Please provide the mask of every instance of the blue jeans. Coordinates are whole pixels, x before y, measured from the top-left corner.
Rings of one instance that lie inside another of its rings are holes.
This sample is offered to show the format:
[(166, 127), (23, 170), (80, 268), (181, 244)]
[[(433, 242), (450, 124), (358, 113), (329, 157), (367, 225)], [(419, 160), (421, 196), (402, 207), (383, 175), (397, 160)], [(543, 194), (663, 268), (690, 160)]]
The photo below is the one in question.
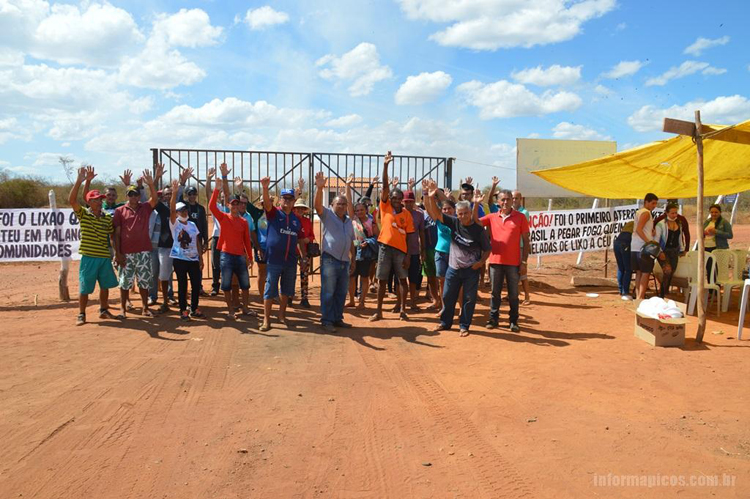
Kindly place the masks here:
[(630, 287), (632, 275), (631, 264), (630, 245), (614, 241), (613, 250), (616, 260), (618, 269), (617, 272), (617, 279), (620, 296), (628, 295), (630, 292)]
[(468, 330), (471, 324), (475, 306), (479, 280), (479, 270), (475, 270), (470, 267), (462, 269), (455, 269), (449, 266), (446, 274), (443, 292), (443, 310), (440, 317), (441, 324), (449, 328), (452, 326), (455, 313), (455, 306), (458, 299), (459, 292), (463, 286), (463, 301), (459, 321), (461, 330)]
[(323, 253), (321, 257), (321, 324), (326, 325), (333, 324), (343, 320), (343, 312), (348, 290), (349, 278), (350, 262), (342, 261), (335, 258), (327, 253)]
[(499, 319), (499, 309), (501, 301), (501, 295), (504, 282), (507, 278), (508, 290), (508, 300), (510, 308), (509, 317), (509, 322), (513, 324), (518, 324), (519, 314), (519, 297), (518, 288), (520, 277), (518, 266), (497, 264), (490, 264), (490, 278), (492, 289), (489, 318), (492, 322), (497, 323)]
[(236, 274), (238, 281), (238, 285), (241, 290), (249, 289), (249, 276), (246, 258), (244, 255), (237, 255), (221, 252), (220, 258), (221, 276), (221, 287), (222, 291), (230, 291), (232, 288), (232, 276)]

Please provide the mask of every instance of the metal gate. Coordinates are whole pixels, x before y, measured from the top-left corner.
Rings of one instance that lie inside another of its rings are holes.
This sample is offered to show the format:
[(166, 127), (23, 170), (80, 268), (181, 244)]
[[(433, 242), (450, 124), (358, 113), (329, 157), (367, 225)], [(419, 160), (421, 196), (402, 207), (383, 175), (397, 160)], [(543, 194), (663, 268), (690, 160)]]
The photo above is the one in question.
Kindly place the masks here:
[[(152, 152), (154, 165), (163, 164), (169, 180), (176, 178), (187, 168), (193, 168), (193, 175), (187, 184), (198, 186), (198, 201), (207, 208), (208, 200), (205, 193), (207, 171), (214, 167), (220, 180), (219, 166), (225, 162), (230, 170), (230, 189), (234, 178), (239, 177), (243, 180), (249, 199), (254, 203), (258, 202), (262, 195), (260, 179), (267, 176), (271, 178), (271, 195), (277, 198), (281, 189), (296, 189), (300, 178), (306, 182), (304, 191), (308, 204), (312, 203), (314, 192), (314, 175), (321, 170), (329, 180), (324, 202), (328, 203), (331, 196), (344, 186), (345, 179), (351, 174), (356, 178), (353, 187), (355, 200), (364, 195), (372, 179), (382, 174), (383, 154), (365, 154), (305, 152), (255, 151), (188, 149), (163, 149), (153, 148)], [(443, 186), (451, 187), (453, 158), (424, 156), (395, 156), (389, 174), (391, 179), (397, 178), (399, 187), (406, 190), (409, 179), (414, 179), (419, 189), (424, 178), (434, 178)], [(210, 278), (211, 265), (206, 264), (203, 278)], [(377, 183), (373, 192), (373, 202), (377, 203), (376, 197), (380, 191)], [(315, 212), (310, 210), (314, 222)]]

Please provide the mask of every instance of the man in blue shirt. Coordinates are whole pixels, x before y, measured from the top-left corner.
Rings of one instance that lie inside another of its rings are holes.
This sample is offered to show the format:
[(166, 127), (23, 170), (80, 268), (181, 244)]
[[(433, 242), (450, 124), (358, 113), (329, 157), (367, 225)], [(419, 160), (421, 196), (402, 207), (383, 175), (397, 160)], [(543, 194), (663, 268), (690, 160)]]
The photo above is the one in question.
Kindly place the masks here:
[[(267, 275), (263, 297), (264, 301), (264, 319), (259, 331), (268, 331), (270, 327), (270, 316), (274, 298), (280, 298), (279, 321), (286, 326), (286, 319), (285, 314), (289, 299), (293, 297), (296, 283), (296, 276), (297, 262), (296, 250), (301, 229), (301, 222), (292, 210), (295, 202), (295, 189), (284, 189), (280, 191), (281, 196), (279, 208), (273, 206), (269, 191), (270, 177), (265, 177), (260, 179), (263, 191), (263, 207), (265, 211), (267, 222), (266, 257), (266, 267)], [(282, 287), (279, 294), (279, 283)]]
[(352, 220), (354, 213), (351, 197), (351, 185), (354, 179), (353, 173), (346, 181), (346, 197), (339, 195), (334, 198), (331, 209), (323, 206), (323, 194), (327, 180), (322, 172), (318, 172), (315, 177), (316, 192), (314, 202), (315, 209), (321, 220), (322, 239), (321, 258), (321, 322), (325, 332), (336, 333), (336, 327), (347, 328), (352, 326), (343, 321), (343, 313), (350, 279), (355, 267), (351, 264), (355, 259), (354, 231)]

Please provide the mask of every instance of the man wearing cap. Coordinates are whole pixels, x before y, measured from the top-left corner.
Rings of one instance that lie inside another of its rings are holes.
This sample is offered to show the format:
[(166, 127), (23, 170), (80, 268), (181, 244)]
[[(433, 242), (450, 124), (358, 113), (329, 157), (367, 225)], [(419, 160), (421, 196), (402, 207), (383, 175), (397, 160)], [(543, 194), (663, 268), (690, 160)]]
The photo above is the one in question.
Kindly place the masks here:
[(295, 189), (282, 189), (279, 208), (273, 206), (269, 190), (271, 178), (263, 176), (260, 180), (263, 191), (263, 206), (266, 212), (267, 226), (266, 255), (266, 268), (267, 276), (263, 295), (264, 303), (264, 320), (259, 330), (267, 332), (270, 328), (270, 317), (274, 298), (279, 298), (280, 302), (279, 313), (279, 321), (286, 325), (286, 310), (289, 298), (293, 297), (296, 283), (297, 253), (298, 240), (301, 232), (301, 223), (298, 217), (292, 212), (295, 200)]
[(353, 173), (346, 179), (346, 197), (339, 195), (335, 197), (332, 204), (333, 208), (323, 207), (323, 194), (327, 180), (322, 172), (318, 172), (315, 177), (316, 190), (314, 203), (315, 209), (321, 220), (322, 241), (321, 256), (321, 323), (324, 330), (330, 333), (336, 332), (336, 327), (347, 328), (352, 326), (343, 321), (343, 314), (350, 278), (355, 268), (353, 264), (355, 258), (354, 231), (352, 220), (354, 213), (351, 201), (351, 185), (354, 179)]
[[(144, 170), (143, 179), (150, 189), (150, 197), (148, 202), (140, 202), (140, 192), (134, 184), (127, 188), (128, 202), (115, 210), (113, 221), (115, 229), (115, 258), (120, 268), (119, 282), (121, 293), (121, 314), (117, 317), (125, 319), (130, 290), (137, 279), (143, 306), (142, 315), (148, 317), (153, 317), (153, 313), (148, 309), (148, 294), (153, 278), (150, 255), (152, 247), (149, 235), (149, 221), (150, 215), (158, 201), (154, 178), (149, 170)], [(163, 165), (157, 165), (155, 173), (158, 180), (163, 175)]]
[(300, 306), (306, 308), (310, 308), (308, 297), (309, 293), (309, 276), (310, 258), (307, 252), (308, 244), (315, 242), (315, 238), (312, 221), (306, 215), (309, 210), (309, 208), (302, 199), (297, 199), (294, 205), (293, 212), (297, 216), (301, 223), (301, 231), (298, 244), (299, 249), (300, 285), (301, 283)]
[(97, 282), (99, 283), (100, 297), (99, 314), (100, 318), (113, 318), (108, 309), (109, 289), (116, 287), (118, 282), (112, 267), (110, 252), (114, 230), (111, 216), (102, 210), (102, 205), (105, 195), (96, 190), (92, 190), (86, 193), (85, 198), (89, 208), (80, 207), (77, 199), (80, 187), (88, 172), (94, 174), (94, 168), (87, 169), (83, 167), (78, 170), (78, 176), (68, 198), (69, 203), (80, 222), (81, 239), (79, 252), (81, 256), (79, 271), (79, 313), (76, 324), (83, 325), (86, 321), (86, 307), (88, 303), (88, 295), (94, 291)]
[[(198, 202), (198, 189), (194, 186), (184, 187), (186, 182), (189, 177), (181, 177), (181, 186), (183, 186), (185, 195), (187, 198), (185, 201), (184, 196), (179, 198), (178, 201), (183, 201), (188, 207), (189, 219), (194, 222), (200, 231), (201, 247), (204, 252), (208, 250), (208, 226), (206, 209)], [(201, 294), (205, 294), (202, 288), (201, 289)], [(200, 258), (203, 259), (203, 254)]]
[(409, 267), (408, 276), (410, 299), (411, 304), (410, 309), (414, 311), (420, 310), (417, 304), (418, 289), (421, 285), (422, 281), (422, 268), (421, 263), (424, 259), (425, 251), (425, 216), (424, 212), (416, 207), (416, 200), (413, 188), (414, 183), (414, 179), (410, 179), (409, 184), (410, 189), (404, 192), (404, 208), (412, 215), (414, 232), (407, 234), (407, 256), (410, 260)]
[[(250, 228), (247, 221), (243, 216), (244, 211), (241, 207), (242, 203), (238, 195), (232, 196), (229, 200), (230, 213), (225, 213), (218, 208), (217, 203), (220, 191), (217, 187), (213, 192), (209, 202), (209, 208), (216, 221), (221, 225), (219, 240), (217, 244), (221, 252), (220, 260), (221, 272), (221, 285), (228, 311), (228, 319), (236, 319), (232, 294), (232, 280), (235, 275), (238, 282), (238, 286), (242, 291), (244, 313), (250, 315), (249, 306), (249, 285), (248, 258), (252, 258), (252, 244), (250, 238)], [(229, 193), (228, 178), (229, 169), (224, 162), (220, 167), (222, 178), (222, 186), (225, 196)], [(207, 171), (207, 180), (212, 179), (216, 171), (212, 168)]]
[(413, 219), (410, 213), (403, 209), (404, 194), (400, 189), (396, 188), (391, 189), (388, 176), (388, 168), (393, 159), (390, 150), (384, 158), (382, 178), (382, 188), (379, 212), (382, 225), (378, 240), (380, 244), (377, 267), (378, 290), (377, 309), (375, 314), (369, 320), (374, 322), (382, 319), (382, 307), (390, 272), (393, 270), (401, 286), (401, 291), (397, 298), (397, 308), (400, 312), (400, 317), (403, 321), (408, 319), (405, 309), (408, 290), (407, 278), (410, 261), (407, 257), (407, 234), (414, 232)]
[[(102, 210), (111, 216), (114, 216), (114, 210), (125, 203), (117, 203), (117, 199), (118, 195), (115, 187), (111, 186), (105, 189), (105, 197), (102, 203)], [(96, 176), (93, 167), (89, 166), (87, 169), (87, 175), (85, 179), (83, 192), (84, 198), (88, 195), (91, 183)], [(132, 174), (129, 170), (125, 170), (122, 176), (120, 177), (126, 187), (129, 186)]]

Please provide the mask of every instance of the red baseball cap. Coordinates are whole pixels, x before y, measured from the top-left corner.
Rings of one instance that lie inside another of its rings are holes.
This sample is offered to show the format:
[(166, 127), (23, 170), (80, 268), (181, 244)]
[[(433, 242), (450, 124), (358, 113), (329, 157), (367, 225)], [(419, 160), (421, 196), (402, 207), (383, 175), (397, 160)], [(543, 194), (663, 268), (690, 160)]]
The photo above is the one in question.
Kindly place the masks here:
[(105, 199), (103, 198), (107, 197), (98, 190), (92, 190), (87, 193), (85, 197), (86, 201), (87, 201), (94, 199)]
[(404, 201), (409, 200), (415, 200), (415, 195), (413, 191), (409, 190), (408, 190), (404, 192), (404, 198), (403, 196)]

